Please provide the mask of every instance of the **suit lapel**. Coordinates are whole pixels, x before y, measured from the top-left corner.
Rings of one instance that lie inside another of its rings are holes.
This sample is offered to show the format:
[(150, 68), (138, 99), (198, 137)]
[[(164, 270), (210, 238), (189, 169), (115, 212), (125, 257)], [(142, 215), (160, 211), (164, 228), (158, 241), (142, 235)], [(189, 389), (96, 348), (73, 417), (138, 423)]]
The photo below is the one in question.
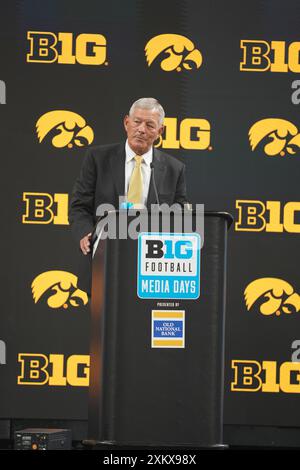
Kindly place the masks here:
[(125, 144), (121, 143), (116, 151), (112, 154), (110, 160), (109, 158), (110, 164), (110, 168), (112, 176), (115, 186), (116, 190), (117, 198), (124, 195), (125, 185), (125, 158), (126, 160), (125, 151)]
[(158, 194), (159, 195), (162, 191), (164, 176), (165, 176), (166, 166), (163, 161), (163, 157), (160, 151), (154, 148), (153, 149), (153, 169), (150, 181), (147, 203), (148, 210), (150, 209), (152, 204), (157, 204), (153, 181), (153, 173), (154, 171), (156, 185)]

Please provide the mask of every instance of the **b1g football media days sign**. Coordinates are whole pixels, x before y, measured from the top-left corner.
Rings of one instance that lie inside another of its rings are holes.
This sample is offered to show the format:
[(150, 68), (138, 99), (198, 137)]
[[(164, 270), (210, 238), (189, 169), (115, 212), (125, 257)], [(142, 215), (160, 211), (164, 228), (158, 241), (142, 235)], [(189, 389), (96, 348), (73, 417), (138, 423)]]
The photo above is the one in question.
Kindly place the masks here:
[(145, 299), (197, 299), (200, 294), (200, 237), (198, 233), (185, 234), (181, 233), (140, 233), (138, 241), (138, 286), (137, 291), (139, 297)]

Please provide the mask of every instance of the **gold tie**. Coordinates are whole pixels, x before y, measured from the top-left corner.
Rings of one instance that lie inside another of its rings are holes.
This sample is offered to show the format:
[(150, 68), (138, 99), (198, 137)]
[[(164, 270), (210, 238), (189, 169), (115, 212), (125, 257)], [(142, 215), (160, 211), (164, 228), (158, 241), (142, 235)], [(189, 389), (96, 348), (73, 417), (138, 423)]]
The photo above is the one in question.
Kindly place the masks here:
[(141, 204), (142, 202), (143, 190), (143, 180), (141, 168), (141, 165), (143, 161), (143, 157), (138, 155), (134, 156), (136, 162), (131, 177), (129, 184), (129, 186), (127, 198), (128, 202), (130, 202), (134, 204)]

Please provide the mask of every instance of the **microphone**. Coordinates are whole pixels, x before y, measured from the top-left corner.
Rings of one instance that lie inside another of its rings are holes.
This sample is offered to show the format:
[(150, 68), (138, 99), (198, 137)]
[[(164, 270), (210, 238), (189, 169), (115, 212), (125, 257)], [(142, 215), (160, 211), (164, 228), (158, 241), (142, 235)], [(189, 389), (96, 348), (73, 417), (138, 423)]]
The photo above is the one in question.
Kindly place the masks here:
[(151, 169), (151, 173), (153, 182), (153, 184), (156, 200), (156, 202), (158, 206), (160, 205), (157, 189), (155, 178), (155, 176), (154, 165), (152, 161), (150, 165)]
[(91, 233), (90, 242), (91, 242), (91, 246), (93, 246), (98, 236), (97, 231), (98, 224), (100, 221), (102, 217), (103, 216), (99, 216), (98, 218), (97, 216), (96, 222)]

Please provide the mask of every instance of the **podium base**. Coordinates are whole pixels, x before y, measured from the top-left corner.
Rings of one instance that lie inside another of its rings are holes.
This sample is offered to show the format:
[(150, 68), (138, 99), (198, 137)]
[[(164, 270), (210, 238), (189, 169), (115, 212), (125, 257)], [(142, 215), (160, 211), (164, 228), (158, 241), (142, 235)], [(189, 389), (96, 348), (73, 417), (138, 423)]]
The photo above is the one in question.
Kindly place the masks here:
[(166, 445), (154, 443), (153, 444), (131, 443), (119, 443), (115, 441), (100, 441), (91, 439), (87, 439), (82, 441), (82, 446), (88, 447), (92, 450), (154, 450), (195, 450), (226, 450), (230, 447), (228, 445), (219, 443), (218, 444), (202, 445), (197, 446), (189, 444), (166, 444)]

